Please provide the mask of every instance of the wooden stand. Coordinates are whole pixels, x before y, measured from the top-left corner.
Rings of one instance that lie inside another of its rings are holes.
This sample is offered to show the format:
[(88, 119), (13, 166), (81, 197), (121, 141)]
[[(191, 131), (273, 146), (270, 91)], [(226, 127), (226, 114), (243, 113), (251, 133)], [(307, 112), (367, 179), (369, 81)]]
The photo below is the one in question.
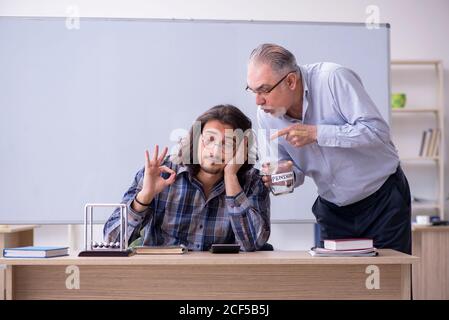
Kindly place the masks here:
[(82, 251), (77, 255), (80, 257), (127, 257), (133, 255), (134, 251), (130, 249), (126, 249), (128, 250), (92, 250)]

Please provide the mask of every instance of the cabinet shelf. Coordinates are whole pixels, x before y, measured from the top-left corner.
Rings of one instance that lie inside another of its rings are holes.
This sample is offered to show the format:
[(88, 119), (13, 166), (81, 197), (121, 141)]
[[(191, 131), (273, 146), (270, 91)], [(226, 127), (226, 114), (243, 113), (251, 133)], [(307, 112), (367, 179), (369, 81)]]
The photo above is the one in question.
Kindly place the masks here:
[(414, 201), (411, 203), (412, 207), (412, 211), (419, 211), (434, 210), (438, 210), (439, 208), (439, 206), (437, 202), (435, 201), (430, 201), (418, 202)]
[(440, 110), (436, 108), (403, 108), (399, 109), (399, 108), (397, 109), (392, 109), (392, 113), (395, 114), (400, 114), (421, 113), (438, 113)]
[(440, 159), (439, 155), (435, 157), (406, 157), (400, 158), (400, 161), (404, 162), (408, 162), (425, 163), (431, 163), (438, 162)]
[[(426, 131), (432, 133), (431, 138), (427, 136), (425, 141), (428, 146), (430, 138), (432, 145), (432, 150), (429, 154), (434, 153), (437, 145), (438, 153), (436, 156), (428, 157), (412, 156), (400, 157), (400, 162), (407, 166), (407, 171), (418, 174), (415, 181), (410, 181), (410, 187), (412, 194), (419, 189), (428, 189), (423, 184), (425, 180), (419, 181), (419, 175), (421, 170), (426, 168), (420, 166), (434, 166), (437, 170), (437, 177), (438, 181), (430, 181), (427, 183), (433, 183), (437, 182), (438, 186), (432, 201), (412, 201), (412, 213), (437, 214), (444, 220), (445, 195), (444, 176), (445, 137), (444, 106), (444, 70), (442, 62), (438, 60), (392, 60), (391, 64), (392, 77), (395, 71), (404, 70), (404, 68), (421, 72), (420, 70), (433, 70), (436, 78), (435, 87), (436, 98), (434, 102), (419, 104), (415, 101), (415, 106), (395, 109), (391, 109), (391, 114), (395, 120), (391, 122), (396, 128), (394, 141), (406, 141), (405, 146), (408, 146), (409, 150), (402, 150), (404, 154), (418, 154), (420, 150), (410, 150), (414, 146), (422, 144), (422, 140), (425, 136), (419, 136), (420, 141), (415, 144), (410, 143), (410, 136), (405, 137), (405, 131), (402, 131), (401, 137), (401, 127), (409, 129), (408, 122), (412, 117), (431, 116), (435, 118), (435, 122), (433, 126), (433, 131)], [(436, 131), (439, 136), (432, 136)], [(406, 77), (401, 81), (406, 82)], [(415, 139), (419, 139), (417, 134)], [(415, 86), (412, 90), (416, 90)]]
[(440, 60), (393, 60), (391, 61), (392, 65), (438, 65), (440, 62)]

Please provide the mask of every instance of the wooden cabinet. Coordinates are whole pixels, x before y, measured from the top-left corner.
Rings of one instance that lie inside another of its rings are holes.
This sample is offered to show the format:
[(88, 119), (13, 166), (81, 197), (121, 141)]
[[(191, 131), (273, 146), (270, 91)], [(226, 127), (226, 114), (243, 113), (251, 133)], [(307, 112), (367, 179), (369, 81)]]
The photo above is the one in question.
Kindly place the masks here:
[(420, 257), (420, 261), (412, 266), (412, 277), (413, 299), (419, 300), (428, 299), (449, 300), (449, 226), (438, 226), (420, 227), (414, 226), (412, 238), (413, 242), (412, 251), (412, 255)]

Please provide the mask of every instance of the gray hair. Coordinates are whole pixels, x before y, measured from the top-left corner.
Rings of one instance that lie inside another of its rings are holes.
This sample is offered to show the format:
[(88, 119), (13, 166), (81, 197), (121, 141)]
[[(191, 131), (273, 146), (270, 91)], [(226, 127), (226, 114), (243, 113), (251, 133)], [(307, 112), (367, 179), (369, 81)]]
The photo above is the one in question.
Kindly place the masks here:
[(262, 63), (269, 64), (274, 72), (278, 73), (290, 71), (299, 71), (299, 67), (297, 64), (295, 56), (288, 50), (283, 47), (279, 45), (269, 43), (265, 43), (260, 45), (252, 51), (250, 57), (249, 61)]

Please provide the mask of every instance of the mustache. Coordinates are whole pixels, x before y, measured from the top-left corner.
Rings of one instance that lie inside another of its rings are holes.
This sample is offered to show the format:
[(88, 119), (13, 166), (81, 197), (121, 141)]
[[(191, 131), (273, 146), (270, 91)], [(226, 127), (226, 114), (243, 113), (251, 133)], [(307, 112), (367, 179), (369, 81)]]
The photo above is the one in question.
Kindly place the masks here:
[(273, 107), (269, 106), (263, 106), (259, 105), (258, 107), (263, 111), (269, 111), (273, 110)]
[(285, 114), (286, 114), (288, 108), (284, 107), (275, 107), (267, 105), (261, 106), (260, 104), (259, 107), (262, 111), (270, 111), (270, 114), (275, 117), (279, 117), (284, 115)]

